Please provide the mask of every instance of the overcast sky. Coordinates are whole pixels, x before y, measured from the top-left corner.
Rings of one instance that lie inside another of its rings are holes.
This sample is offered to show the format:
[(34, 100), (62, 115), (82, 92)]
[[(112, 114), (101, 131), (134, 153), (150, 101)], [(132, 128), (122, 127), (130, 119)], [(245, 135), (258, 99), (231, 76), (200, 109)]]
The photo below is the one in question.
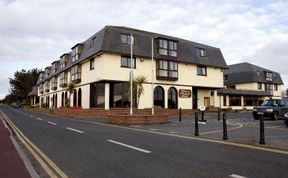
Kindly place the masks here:
[(109, 0), (30, 0), (0, 0), (0, 99), (5, 97), (8, 93), (9, 85), (9, 77), (13, 77), (15, 70), (38, 68), (43, 69), (57, 59), (78, 42), (82, 42), (106, 25), (115, 25), (131, 27), (178, 37), (220, 48), (227, 63), (232, 64), (242, 62), (248, 62), (279, 72), (285, 84), (282, 89), (287, 89), (288, 83), (288, 1), (256, 0), (210, 0), (203, 1), (193, 0)]

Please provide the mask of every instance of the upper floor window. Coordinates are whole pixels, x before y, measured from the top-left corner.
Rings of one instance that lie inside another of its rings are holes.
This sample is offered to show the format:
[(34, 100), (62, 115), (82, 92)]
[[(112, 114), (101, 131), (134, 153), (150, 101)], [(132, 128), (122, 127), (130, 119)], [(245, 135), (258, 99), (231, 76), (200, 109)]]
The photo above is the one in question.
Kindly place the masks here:
[(207, 68), (204, 66), (197, 66), (197, 75), (203, 76), (207, 76)]
[(79, 65), (75, 65), (77, 66), (73, 66), (71, 69), (71, 81), (74, 82), (80, 82), (81, 78), (81, 70)]
[(273, 77), (273, 73), (271, 72), (266, 72), (266, 80), (268, 81), (272, 81)]
[(67, 85), (67, 77), (65, 72), (62, 72), (60, 75), (60, 87), (66, 87)]
[(205, 57), (206, 55), (206, 50), (202, 48), (196, 48), (196, 53), (198, 57)]
[(159, 78), (161, 79), (165, 78), (169, 79), (173, 79), (174, 80), (178, 78), (178, 63), (173, 61), (159, 60), (157, 63), (157, 76), (159, 80)]
[(96, 37), (92, 38), (92, 39), (91, 43), (92, 41), (92, 46), (95, 46), (96, 44)]
[(273, 95), (273, 84), (266, 84), (265, 87), (265, 91), (268, 92), (269, 95)]
[(262, 90), (262, 83), (258, 83), (258, 90)]
[(41, 82), (44, 78), (44, 75), (42, 71), (39, 75), (39, 76)]
[(137, 59), (133, 58), (132, 62), (130, 57), (121, 56), (121, 67), (129, 67), (129, 69), (132, 65), (133, 68), (136, 68), (136, 60)]
[(80, 45), (75, 46), (72, 50), (72, 62), (74, 62), (78, 60), (80, 56), (81, 50), (81, 49)]
[(93, 70), (95, 67), (95, 59), (93, 58), (91, 59), (90, 60), (90, 70)]
[(168, 56), (177, 57), (177, 42), (173, 41), (163, 40), (165, 39), (160, 39), (159, 42), (159, 54), (162, 55)]
[(60, 69), (64, 68), (66, 66), (67, 62), (67, 55), (63, 55), (60, 60)]
[(58, 67), (58, 63), (56, 62), (55, 61), (52, 65), (52, 74), (56, 73)]
[(45, 73), (45, 78), (47, 78), (50, 74), (50, 68), (46, 68)]
[[(121, 43), (124, 44), (131, 45), (131, 34), (121, 34)], [(135, 44), (134, 38), (133, 34), (132, 36), (133, 44)]]
[(278, 85), (276, 83), (274, 86), (274, 90), (277, 91), (278, 91)]
[(227, 81), (228, 79), (228, 75), (224, 75), (224, 81)]
[(53, 77), (51, 83), (51, 89), (53, 90), (57, 89), (57, 77)]

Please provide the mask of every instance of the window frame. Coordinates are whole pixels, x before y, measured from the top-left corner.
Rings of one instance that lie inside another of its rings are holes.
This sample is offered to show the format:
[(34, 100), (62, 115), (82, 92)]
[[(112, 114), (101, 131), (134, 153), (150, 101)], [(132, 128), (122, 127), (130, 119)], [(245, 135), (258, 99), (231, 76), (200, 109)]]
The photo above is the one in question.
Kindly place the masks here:
[(90, 71), (95, 69), (95, 58), (91, 58), (90, 61)]
[[(120, 67), (127, 68), (131, 68), (131, 57), (129, 56), (130, 57), (126, 56), (121, 56), (120, 63)], [(134, 63), (133, 61), (134, 66), (132, 68), (136, 69), (136, 59), (134, 56), (133, 59)], [(127, 65), (124, 65), (126, 64), (122, 62), (125, 58), (126, 62)], [(130, 61), (130, 67), (129, 64), (129, 59)]]
[(198, 47), (196, 47), (196, 53), (198, 57), (206, 57), (207, 56), (206, 49)]
[(67, 74), (65, 72), (61, 72), (63, 73), (60, 73), (60, 79), (59, 83), (60, 87), (66, 87), (67, 85)]
[[(131, 34), (126, 34), (122, 33), (120, 36), (121, 44), (131, 45)], [(132, 35), (133, 41), (133, 45), (135, 45), (135, 37), (136, 36)]]
[(75, 82), (77, 83), (81, 81), (81, 67), (80, 65), (76, 65), (72, 67), (71, 68), (71, 72), (70, 70), (71, 74), (71, 79), (70, 77), (71, 82)]
[[(197, 70), (196, 68), (197, 72), (197, 76), (207, 76), (207, 66), (197, 66)], [(201, 69), (201, 73), (199, 73), (199, 69)], [(205, 72), (203, 75), (203, 69), (206, 69), (204, 70)]]
[[(157, 61), (156, 70), (156, 75), (158, 80), (178, 80), (178, 62), (176, 61), (163, 60), (159, 60)], [(161, 74), (162, 72), (166, 73), (165, 75)], [(174, 76), (173, 76), (174, 74), (173, 73), (177, 74)]]
[[(158, 44), (158, 54), (161, 56), (167, 56), (177, 58), (178, 56), (178, 42), (173, 40), (163, 39), (159, 39)], [(176, 55), (173, 55), (174, 54)]]

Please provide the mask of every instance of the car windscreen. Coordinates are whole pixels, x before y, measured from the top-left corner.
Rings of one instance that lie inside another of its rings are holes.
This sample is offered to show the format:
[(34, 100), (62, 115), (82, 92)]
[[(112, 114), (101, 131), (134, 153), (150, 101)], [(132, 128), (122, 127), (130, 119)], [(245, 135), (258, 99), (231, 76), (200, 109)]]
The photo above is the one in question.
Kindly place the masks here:
[(279, 100), (265, 100), (262, 105), (263, 106), (277, 106), (279, 104)]

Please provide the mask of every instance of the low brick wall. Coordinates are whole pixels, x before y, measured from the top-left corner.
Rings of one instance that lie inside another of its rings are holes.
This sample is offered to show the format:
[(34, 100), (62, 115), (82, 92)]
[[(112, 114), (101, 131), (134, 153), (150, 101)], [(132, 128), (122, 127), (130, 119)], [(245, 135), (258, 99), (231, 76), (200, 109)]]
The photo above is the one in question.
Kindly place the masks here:
[(123, 115), (109, 114), (108, 117), (108, 123), (112, 124), (123, 125), (127, 125), (144, 124), (164, 124), (169, 122), (168, 119), (168, 115)]
[[(107, 118), (109, 114), (126, 115), (130, 114), (129, 113), (129, 108), (113, 108), (109, 110), (100, 109), (96, 108), (90, 109), (81, 109), (67, 108), (57, 109), (37, 108), (25, 108), (27, 109), (36, 112), (40, 112), (48, 114), (53, 114), (59, 116), (67, 117), (80, 118)], [(155, 112), (154, 110), (155, 115), (159, 115), (178, 116), (179, 114), (179, 109), (171, 109), (155, 108)], [(151, 108), (149, 109), (135, 109), (133, 110), (133, 114), (140, 115), (151, 115)], [(195, 110), (189, 109), (182, 109), (182, 116), (189, 115), (191, 115), (190, 116), (194, 114)]]

